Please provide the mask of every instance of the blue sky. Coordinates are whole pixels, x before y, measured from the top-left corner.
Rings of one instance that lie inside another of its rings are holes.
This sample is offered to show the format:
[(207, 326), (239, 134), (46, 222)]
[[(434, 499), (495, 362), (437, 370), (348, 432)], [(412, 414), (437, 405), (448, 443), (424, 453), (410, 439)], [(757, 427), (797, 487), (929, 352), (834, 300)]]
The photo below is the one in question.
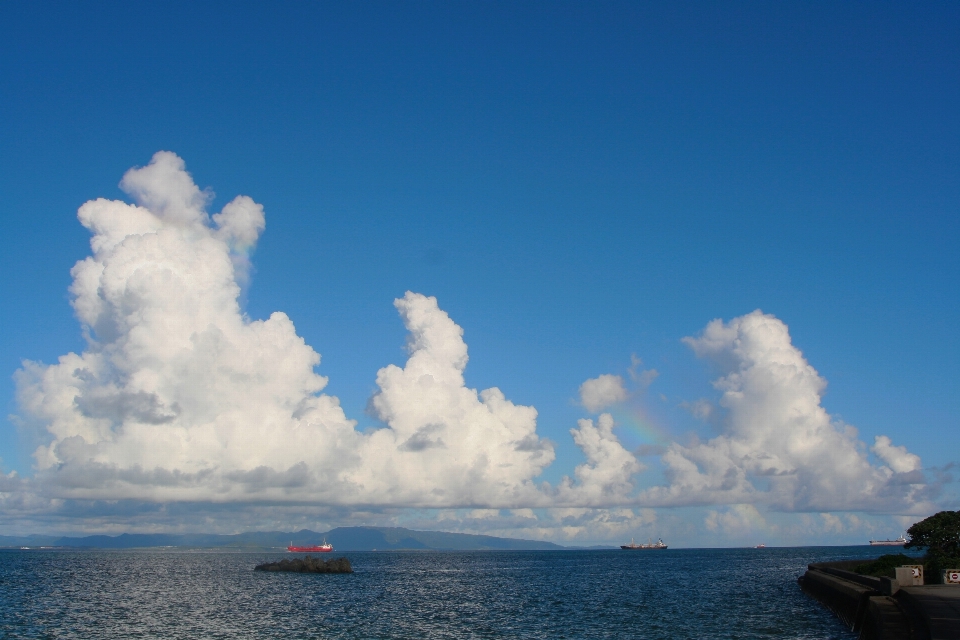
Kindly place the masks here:
[[(71, 266), (90, 255), (90, 232), (77, 222), (77, 207), (98, 197), (132, 201), (117, 185), (129, 168), (146, 166), (160, 149), (177, 153), (199, 187), (213, 190), (212, 214), (242, 193), (263, 206), (267, 220), (240, 303), (251, 321), (282, 310), (322, 360), (317, 370), (359, 432), (391, 427), (370, 406), (380, 368), (407, 361), (405, 327), (392, 303), (409, 291), (431, 296), (462, 330), (471, 357), (464, 374), (468, 389), (499, 388), (509, 401), (537, 409), (536, 433), (553, 443), (556, 459), (534, 478), (557, 487), (586, 457), (569, 433), (581, 418), (600, 419), (583, 406), (579, 385), (602, 374), (620, 375), (631, 397), (609, 406), (624, 450), (708, 442), (733, 430), (712, 381), (730, 371), (682, 342), (718, 318), (728, 322), (759, 309), (788, 325), (790, 342), (828, 384), (821, 403), (835, 425), (853, 425), (868, 464), (884, 465), (870, 448), (880, 434), (921, 459), (928, 486), (944, 482), (944, 468), (957, 461), (960, 363), (956, 328), (960, 319), (960, 66), (960, 9), (951, 3), (678, 3), (286, 3), (279, 6), (233, 2), (70, 5), (27, 3), (0, 6), (0, 198), (2, 281), (0, 285), (0, 400), (8, 413), (23, 417), (13, 377), (24, 359), (45, 362), (87, 348), (70, 300)], [(786, 542), (859, 541), (872, 532), (897, 534), (918, 509), (956, 508), (955, 489), (946, 481), (935, 496), (898, 506), (784, 507), (742, 496), (734, 502), (704, 496), (697, 504), (583, 503), (582, 508), (634, 508), (639, 518), (690, 544), (706, 544), (695, 530), (715, 513), (711, 537), (733, 544), (763, 535)], [(35, 475), (33, 452), (50, 434), (6, 421), (0, 430), (0, 469), (28, 479)], [(77, 531), (165, 525), (119, 517), (107, 526), (92, 502), (74, 515), (15, 512), (20, 526)], [(479, 529), (474, 519), (444, 520), (446, 511), (485, 506), (474, 501), (408, 509), (376, 501), (372, 520)], [(632, 478), (634, 494), (667, 483), (657, 455), (637, 457), (648, 469)], [(228, 512), (216, 527), (294, 524), (280, 514), (259, 519)], [(629, 376), (633, 354), (659, 375), (646, 388)], [(627, 531), (592, 529), (586, 523), (576, 540), (612, 540)], [(533, 529), (513, 528), (504, 510), (492, 532), (530, 536)], [(701, 398), (717, 409), (700, 421), (687, 408)], [(749, 507), (780, 529), (751, 529)], [(350, 521), (339, 511), (315, 521), (316, 526)], [(797, 525), (807, 514), (824, 527)]]

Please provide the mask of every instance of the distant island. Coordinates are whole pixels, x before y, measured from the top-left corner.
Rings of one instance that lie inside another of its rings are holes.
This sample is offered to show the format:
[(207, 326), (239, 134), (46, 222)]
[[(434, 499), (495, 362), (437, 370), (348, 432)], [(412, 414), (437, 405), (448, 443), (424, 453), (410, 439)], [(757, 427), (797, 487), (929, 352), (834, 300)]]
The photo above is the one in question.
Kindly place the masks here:
[(122, 549), (165, 547), (233, 549), (237, 550), (284, 549), (289, 545), (310, 545), (324, 539), (333, 544), (336, 552), (359, 551), (435, 550), (557, 550), (580, 549), (585, 547), (567, 547), (548, 542), (469, 534), (411, 530), (399, 527), (338, 527), (326, 532), (316, 532), (304, 529), (296, 532), (250, 532), (230, 535), (212, 534), (123, 534), (115, 536), (95, 535), (82, 537), (22, 536), (0, 536), (0, 547), (17, 548), (24, 547), (48, 547)]

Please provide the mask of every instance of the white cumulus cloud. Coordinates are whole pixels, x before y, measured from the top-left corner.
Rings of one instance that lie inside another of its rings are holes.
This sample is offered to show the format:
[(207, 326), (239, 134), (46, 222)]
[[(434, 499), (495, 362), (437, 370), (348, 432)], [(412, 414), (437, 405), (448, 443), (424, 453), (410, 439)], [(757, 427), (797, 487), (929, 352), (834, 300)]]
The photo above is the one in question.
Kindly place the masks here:
[[(334, 397), (323, 393), (328, 380), (316, 372), (321, 356), (298, 335), (291, 319), (279, 311), (257, 321), (245, 317), (238, 301), (250, 267), (249, 256), (265, 226), (264, 208), (247, 196), (238, 196), (212, 215), (207, 212), (213, 194), (198, 188), (178, 155), (159, 151), (147, 166), (128, 170), (120, 185), (136, 204), (97, 198), (80, 206), (77, 219), (91, 232), (91, 254), (72, 267), (71, 301), (87, 342), (83, 352), (65, 354), (52, 364), (25, 361), (16, 375), (19, 425), (38, 441), (33, 478), (0, 474), (0, 513), (23, 522), (63, 522), (73, 517), (108, 530), (135, 521), (147, 528), (205, 519), (208, 512), (252, 525), (266, 517), (293, 521), (300, 504), (313, 504), (322, 521), (380, 518), (389, 509), (466, 510), (462, 527), (576, 539), (591, 530), (618, 537), (634, 531), (656, 534), (653, 506), (736, 505), (707, 516), (706, 526), (735, 531), (759, 522), (757, 509), (818, 512), (853, 510), (904, 514), (930, 508), (920, 458), (881, 435), (870, 449), (883, 464), (872, 464), (855, 431), (832, 418), (819, 403), (826, 383), (794, 346), (784, 323), (758, 311), (727, 322), (716, 320), (687, 345), (722, 371), (714, 386), (723, 393), (716, 406), (702, 399), (688, 407), (694, 415), (715, 423), (722, 433), (708, 442), (669, 445), (661, 457), (666, 484), (639, 490), (637, 475), (645, 468), (617, 437), (614, 417), (601, 411), (630, 397), (620, 376), (605, 373), (580, 386), (580, 404), (598, 417), (582, 420), (570, 432), (585, 460), (554, 486), (537, 479), (555, 459), (554, 445), (537, 433), (537, 409), (512, 402), (497, 388), (474, 390), (463, 379), (469, 353), (461, 329), (432, 297), (410, 292), (393, 302), (408, 332), (406, 363), (380, 368), (369, 408), (384, 426), (361, 433)], [(642, 390), (659, 375), (633, 358), (630, 378)]]
[(875, 445), (870, 449), (896, 473), (906, 473), (919, 470), (922, 466), (920, 458), (916, 455), (908, 452), (905, 446), (893, 446), (891, 439), (887, 436), (883, 435), (875, 436)]
[(610, 374), (604, 374), (595, 378), (586, 380), (579, 388), (581, 403), (590, 413), (596, 413), (612, 405), (627, 400), (628, 394), (624, 386), (624, 381), (621, 376)]
[(460, 327), (438, 306), (437, 299), (410, 292), (394, 302), (409, 333), (407, 364), (381, 368), (371, 406), (387, 427), (362, 434), (345, 415), (335, 397), (321, 393), (328, 380), (314, 372), (321, 356), (298, 335), (290, 319), (282, 311), (252, 322), (243, 315), (237, 301), (247, 265), (245, 258), (266, 226), (262, 206), (240, 195), (211, 217), (205, 212), (212, 194), (199, 190), (177, 155), (159, 151), (146, 167), (129, 170), (120, 185), (138, 204), (100, 199), (83, 204), (77, 216), (90, 233), (92, 254), (73, 267), (72, 302), (89, 344), (81, 354), (68, 353), (51, 366), (27, 361), (16, 375), (21, 423), (39, 433), (44, 444), (36, 450), (36, 490), (53, 499), (243, 502), (267, 501), (438, 507), (523, 507), (545, 502), (545, 494), (533, 481), (554, 458), (553, 445), (537, 436), (535, 408), (511, 403), (497, 387), (479, 391), (466, 387), (462, 374), (469, 358)]
[(538, 492), (531, 480), (555, 459), (552, 444), (537, 437), (535, 408), (513, 404), (495, 387), (478, 392), (465, 386), (463, 374), (468, 358), (461, 328), (438, 307), (436, 299), (409, 292), (395, 303), (409, 332), (408, 348), (410, 356), (404, 369), (391, 364), (377, 372), (378, 392), (371, 401), (377, 416), (390, 426), (366, 437), (362, 451), (366, 463), (349, 477), (351, 481), (375, 493), (381, 502), (437, 506), (448, 504), (512, 506), (538, 501)]
[(920, 508), (925, 493), (919, 458), (902, 448), (891, 448), (888, 439), (878, 439), (874, 451), (891, 466), (878, 468), (870, 463), (855, 430), (833, 419), (820, 404), (826, 383), (792, 343), (787, 326), (777, 318), (757, 311), (726, 322), (712, 320), (699, 337), (684, 339), (698, 356), (711, 360), (723, 373), (713, 384), (723, 393), (719, 403), (726, 412), (721, 434), (707, 442), (686, 446), (674, 443), (662, 457), (669, 485), (648, 490), (644, 496), (655, 504), (765, 504), (774, 509), (790, 510), (907, 512)]
[(596, 420), (582, 419), (578, 421), (579, 428), (570, 430), (575, 442), (586, 456), (586, 462), (575, 468), (576, 483), (567, 476), (558, 487), (559, 504), (599, 506), (634, 502), (632, 476), (645, 468), (632, 453), (626, 450), (613, 432), (614, 420), (610, 414), (604, 413)]

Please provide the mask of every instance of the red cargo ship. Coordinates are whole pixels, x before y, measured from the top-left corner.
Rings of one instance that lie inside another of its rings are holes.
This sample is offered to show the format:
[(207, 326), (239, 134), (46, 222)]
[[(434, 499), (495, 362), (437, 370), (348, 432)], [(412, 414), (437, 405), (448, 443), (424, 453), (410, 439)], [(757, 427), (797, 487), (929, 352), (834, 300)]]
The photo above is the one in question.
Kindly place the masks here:
[(294, 546), (292, 542), (290, 546), (287, 547), (288, 552), (324, 553), (333, 551), (333, 545), (324, 541), (321, 545), (305, 546)]

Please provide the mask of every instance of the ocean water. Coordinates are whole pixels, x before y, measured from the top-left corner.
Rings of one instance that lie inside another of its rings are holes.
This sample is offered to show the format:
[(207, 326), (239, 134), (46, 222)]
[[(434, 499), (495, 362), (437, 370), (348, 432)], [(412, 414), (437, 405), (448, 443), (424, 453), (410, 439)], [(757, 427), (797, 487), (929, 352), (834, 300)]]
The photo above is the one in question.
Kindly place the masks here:
[(855, 638), (829, 611), (801, 592), (795, 580), (810, 562), (859, 557), (871, 558), (885, 551), (868, 547), (788, 548), (642, 551), (337, 552), (351, 560), (355, 574), (294, 574), (253, 572), (255, 564), (290, 556), (279, 553), (157, 551), (0, 551), (0, 638), (508, 638), (811, 638)]

